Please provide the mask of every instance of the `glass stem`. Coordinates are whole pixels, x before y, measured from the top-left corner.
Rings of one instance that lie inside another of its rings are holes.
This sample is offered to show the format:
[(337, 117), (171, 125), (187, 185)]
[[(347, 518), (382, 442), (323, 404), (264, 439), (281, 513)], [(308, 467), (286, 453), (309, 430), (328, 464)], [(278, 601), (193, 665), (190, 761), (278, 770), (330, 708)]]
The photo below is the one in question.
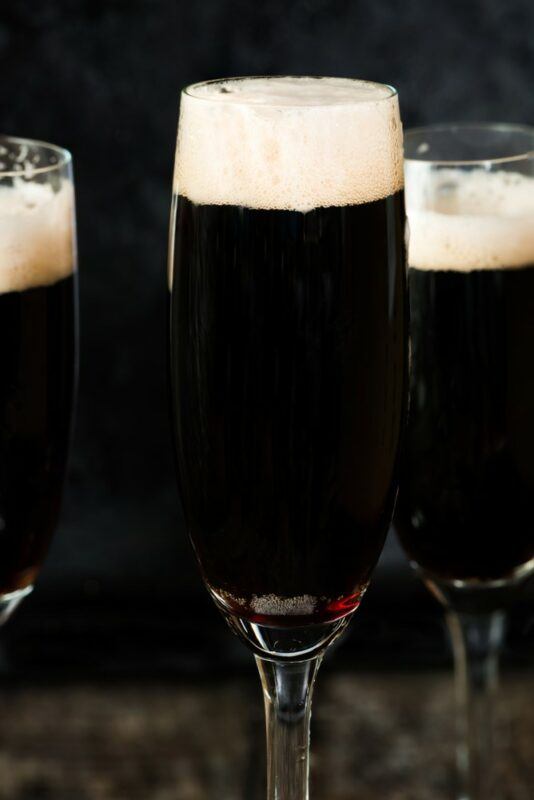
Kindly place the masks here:
[(311, 704), (314, 681), (322, 656), (299, 662), (268, 661), (257, 656), (256, 660), (263, 688), (266, 720), (267, 748), (267, 800), (308, 800), (310, 720), (311, 716)]
[(460, 788), (459, 797), (463, 800), (490, 800), (495, 797), (495, 781), (493, 707), (498, 682), (499, 658), (504, 637), (506, 617), (501, 610), (480, 614), (448, 612), (447, 620), (454, 650), (456, 684), (458, 745), (457, 754)]

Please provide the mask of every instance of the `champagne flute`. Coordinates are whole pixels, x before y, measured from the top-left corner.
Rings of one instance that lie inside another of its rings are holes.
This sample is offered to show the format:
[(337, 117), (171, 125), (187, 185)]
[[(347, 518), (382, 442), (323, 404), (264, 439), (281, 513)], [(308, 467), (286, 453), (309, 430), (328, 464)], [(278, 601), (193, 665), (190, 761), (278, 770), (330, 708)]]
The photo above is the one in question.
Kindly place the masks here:
[(391, 87), (355, 80), (295, 77), (228, 79), (189, 86), (182, 93), (175, 170), (169, 253), (171, 398), (179, 485), (188, 530), (207, 588), (230, 625), (255, 655), (264, 691), (268, 747), (268, 796), (273, 800), (304, 800), (308, 795), (309, 726), (313, 683), (323, 652), (344, 627), (360, 602), (384, 543), (396, 495), (399, 442), (407, 396), (407, 325), (401, 125), (396, 92)]
[(517, 587), (534, 570), (534, 535), (531, 516), (534, 499), (534, 370), (531, 363), (534, 346), (534, 128), (504, 124), (459, 124), (435, 126), (407, 132), (405, 142), (406, 196), (411, 238), (409, 247), (412, 347), (411, 402), (396, 521), (402, 543), (425, 581), (445, 607), (455, 655), (458, 704), (458, 748), (459, 796), (465, 800), (489, 800), (496, 790), (491, 718), (497, 679), (498, 657), (505, 629), (505, 609), (517, 593)]
[(77, 327), (76, 241), (72, 160), (68, 151), (53, 145), (31, 140), (0, 136), (0, 605), (0, 624), (4, 622), (32, 588), (48, 549), (58, 518), (71, 428), (76, 374)]

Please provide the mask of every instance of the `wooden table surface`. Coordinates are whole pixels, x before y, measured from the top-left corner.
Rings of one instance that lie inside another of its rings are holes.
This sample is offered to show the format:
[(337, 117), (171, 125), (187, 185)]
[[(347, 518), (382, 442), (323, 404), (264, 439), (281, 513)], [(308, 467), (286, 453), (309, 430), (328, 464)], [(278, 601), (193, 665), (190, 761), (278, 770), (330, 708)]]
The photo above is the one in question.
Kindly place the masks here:
[[(261, 800), (264, 796), (264, 750), (261, 693), (251, 665), (250, 675), (198, 682), (127, 681), (21, 685), (6, 683), (1, 696), (0, 800), (183, 800)], [(451, 677), (445, 673), (360, 673), (336, 671), (327, 663), (317, 681), (312, 739), (312, 800), (453, 800), (453, 703)], [(525, 670), (504, 675), (498, 711), (498, 758), (505, 800), (531, 800), (534, 796), (534, 676)]]

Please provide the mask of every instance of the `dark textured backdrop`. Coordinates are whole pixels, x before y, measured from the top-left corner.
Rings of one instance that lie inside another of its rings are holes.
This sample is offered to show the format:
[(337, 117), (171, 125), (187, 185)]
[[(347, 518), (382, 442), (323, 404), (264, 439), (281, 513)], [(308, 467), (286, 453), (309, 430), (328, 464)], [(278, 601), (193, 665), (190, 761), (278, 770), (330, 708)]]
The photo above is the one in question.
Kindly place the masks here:
[[(5, 133), (50, 140), (68, 147), (74, 153), (78, 203), (82, 331), (81, 379), (77, 427), (61, 526), (40, 583), (40, 595), (105, 596), (119, 592), (145, 601), (199, 591), (199, 581), (183, 531), (174, 481), (166, 400), (165, 352), (166, 312), (165, 273), (167, 226), (179, 90), (186, 82), (238, 74), (302, 73), (355, 76), (393, 83), (399, 88), (404, 124), (460, 119), (534, 122), (534, 5), (531, 0), (371, 0), (362, 3), (355, 0), (153, 0), (4, 0), (0, 1), (1, 127)], [(396, 563), (395, 547), (390, 543), (386, 565)]]

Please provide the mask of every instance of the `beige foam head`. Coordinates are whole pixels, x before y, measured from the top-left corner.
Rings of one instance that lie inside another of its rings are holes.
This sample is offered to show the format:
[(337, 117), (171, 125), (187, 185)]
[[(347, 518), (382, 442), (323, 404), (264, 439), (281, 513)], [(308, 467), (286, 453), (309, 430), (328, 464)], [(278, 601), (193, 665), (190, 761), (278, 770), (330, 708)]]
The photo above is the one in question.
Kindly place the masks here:
[(75, 265), (74, 220), (74, 195), (72, 183), (66, 179), (56, 193), (50, 185), (19, 179), (10, 186), (0, 186), (0, 293), (4, 293), (52, 284), (72, 273)]
[(402, 137), (397, 95), (390, 87), (361, 81), (332, 78), (281, 78), (240, 79), (196, 85), (182, 93), (174, 182), (174, 191), (198, 204), (226, 204), (262, 209), (285, 209), (306, 212), (314, 208), (364, 203), (382, 198), (399, 190), (403, 186)]
[(487, 171), (481, 168), (462, 170), (457, 168), (430, 170), (427, 163), (414, 161), (407, 164), (406, 200), (409, 223), (409, 262), (411, 267), (430, 270), (453, 270), (466, 272), (483, 269), (517, 268), (534, 263), (534, 177), (506, 171)]

